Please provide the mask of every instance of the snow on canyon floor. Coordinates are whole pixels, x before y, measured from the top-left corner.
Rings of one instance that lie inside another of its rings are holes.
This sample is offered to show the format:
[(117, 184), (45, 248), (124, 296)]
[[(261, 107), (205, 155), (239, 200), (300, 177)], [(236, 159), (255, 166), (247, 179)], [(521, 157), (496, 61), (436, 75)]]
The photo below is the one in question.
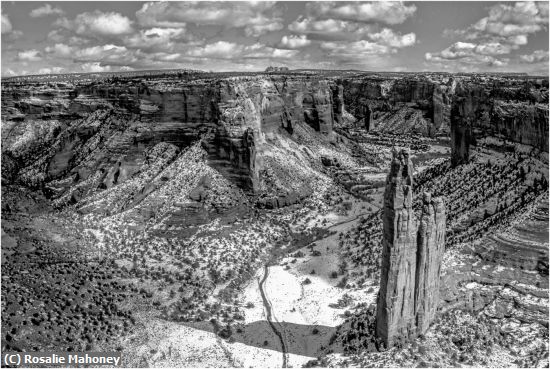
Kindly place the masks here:
[[(318, 224), (325, 220), (325, 225), (331, 233), (326, 237), (290, 253), (285, 257), (268, 266), (268, 274), (263, 285), (265, 296), (269, 302), (267, 307), (262, 298), (260, 284), (267, 269), (261, 266), (241, 291), (238, 300), (244, 308), (244, 321), (235, 328), (229, 340), (220, 338), (215, 332), (210, 322), (190, 323), (180, 323), (163, 320), (154, 310), (138, 313), (139, 332), (122, 342), (125, 347), (126, 365), (133, 366), (147, 365), (153, 367), (173, 366), (180, 367), (283, 367), (300, 367), (309, 361), (318, 357), (328, 345), (337, 328), (345, 319), (345, 311), (359, 302), (375, 303), (377, 281), (367, 281), (362, 289), (349, 289), (338, 287), (342, 277), (334, 275), (339, 263), (338, 234), (354, 226), (367, 207), (373, 205), (353, 198), (351, 209), (344, 215), (331, 212), (316, 215), (310, 224)], [(268, 321), (268, 308), (272, 321), (280, 333), (287, 351), (283, 350), (281, 340)], [(347, 304), (338, 304), (343, 298)]]

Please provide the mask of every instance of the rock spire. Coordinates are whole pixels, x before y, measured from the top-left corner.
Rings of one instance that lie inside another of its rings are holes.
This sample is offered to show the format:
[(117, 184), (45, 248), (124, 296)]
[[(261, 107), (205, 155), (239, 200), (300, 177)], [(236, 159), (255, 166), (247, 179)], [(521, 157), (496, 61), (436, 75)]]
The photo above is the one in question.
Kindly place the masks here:
[(441, 198), (432, 199), (430, 194), (424, 193), (421, 213), (418, 222), (413, 211), (413, 168), (409, 152), (406, 150), (394, 151), (390, 172), (387, 178), (384, 199), (384, 212), (383, 217), (384, 225), (381, 282), (377, 305), (376, 334), (389, 347), (395, 344), (398, 340), (412, 338), (425, 332), (428, 328), (436, 313), (439, 297), (439, 280), (441, 260), (444, 250), (445, 228), (445, 207)]

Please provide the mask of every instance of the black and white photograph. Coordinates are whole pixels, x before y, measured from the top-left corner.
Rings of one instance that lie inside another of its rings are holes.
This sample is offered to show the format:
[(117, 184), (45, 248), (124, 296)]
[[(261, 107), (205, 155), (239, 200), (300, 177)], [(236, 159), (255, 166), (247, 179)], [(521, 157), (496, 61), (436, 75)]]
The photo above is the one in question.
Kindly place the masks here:
[(549, 5), (546, 1), (1, 1), (1, 367), (188, 368), (549, 368)]

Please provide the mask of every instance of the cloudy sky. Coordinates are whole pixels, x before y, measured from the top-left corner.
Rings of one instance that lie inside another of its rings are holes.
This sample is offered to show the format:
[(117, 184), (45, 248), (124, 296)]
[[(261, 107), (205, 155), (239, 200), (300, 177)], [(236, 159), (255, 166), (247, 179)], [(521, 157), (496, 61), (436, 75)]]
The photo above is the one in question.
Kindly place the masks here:
[(218, 71), (263, 71), (268, 65), (287, 66), (292, 68), (355, 69), (378, 71), (506, 71), (548, 75), (548, 2), (227, 2), (13, 2), (3, 1), (1, 17), (2, 76), (31, 74), (177, 68), (187, 68)]

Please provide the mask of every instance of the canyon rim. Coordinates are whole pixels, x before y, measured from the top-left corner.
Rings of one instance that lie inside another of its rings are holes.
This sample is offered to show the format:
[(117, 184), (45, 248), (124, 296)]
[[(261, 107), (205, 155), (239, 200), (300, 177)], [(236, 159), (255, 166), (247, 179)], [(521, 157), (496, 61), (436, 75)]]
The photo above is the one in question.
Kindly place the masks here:
[(23, 353), (37, 358), (55, 352), (55, 360), (71, 355), (127, 367), (548, 367), (548, 181), (549, 119), (548, 2), (101, 2), (2, 2), (1, 159), (1, 338), (2, 366), (26, 366), (10, 361)]

